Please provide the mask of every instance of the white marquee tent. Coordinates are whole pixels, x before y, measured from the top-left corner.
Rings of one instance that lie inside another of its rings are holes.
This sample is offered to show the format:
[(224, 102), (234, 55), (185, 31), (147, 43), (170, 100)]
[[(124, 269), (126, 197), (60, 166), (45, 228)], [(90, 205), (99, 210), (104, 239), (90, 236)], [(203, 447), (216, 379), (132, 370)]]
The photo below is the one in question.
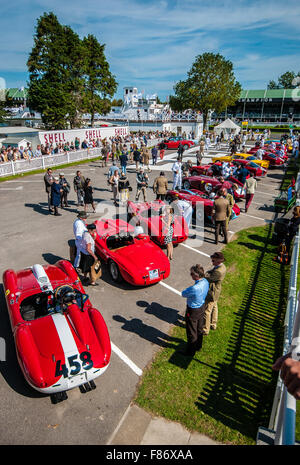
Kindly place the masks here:
[(214, 132), (219, 135), (220, 135), (222, 131), (223, 131), (225, 139), (227, 139), (226, 135), (227, 136), (231, 134), (233, 134), (235, 135), (239, 133), (241, 129), (238, 125), (234, 123), (231, 119), (227, 118), (227, 119), (218, 125), (214, 127)]

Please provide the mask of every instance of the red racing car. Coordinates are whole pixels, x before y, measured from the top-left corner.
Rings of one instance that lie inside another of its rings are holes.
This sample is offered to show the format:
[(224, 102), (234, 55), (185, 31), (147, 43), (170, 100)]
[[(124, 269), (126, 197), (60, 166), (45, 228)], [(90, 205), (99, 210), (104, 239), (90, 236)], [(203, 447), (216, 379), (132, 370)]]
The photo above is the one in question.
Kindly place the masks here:
[(164, 141), (165, 144), (168, 149), (178, 149), (179, 145), (183, 145), (183, 146), (185, 150), (196, 144), (191, 140), (187, 140), (179, 136), (177, 137), (172, 137)]
[(242, 183), (234, 177), (231, 177), (222, 184), (216, 177), (204, 176), (198, 176), (184, 177), (182, 182), (184, 189), (192, 190), (195, 189), (208, 194), (212, 192), (216, 193), (221, 187), (228, 188), (226, 189), (231, 189), (233, 184), (238, 184), (238, 189), (234, 192), (234, 196), (235, 200), (244, 199), (245, 197), (245, 190)]
[(83, 393), (96, 387), (94, 379), (103, 374), (109, 365), (111, 353), (111, 344), (106, 324), (100, 312), (92, 306), (88, 296), (85, 292), (75, 270), (69, 261), (61, 260), (54, 265), (42, 266), (38, 264), (20, 271), (6, 270), (3, 275), (3, 281), (8, 310), (15, 343), (17, 356), (19, 364), (26, 380), (33, 388), (42, 393), (51, 395), (52, 402), (56, 403), (67, 398), (66, 391), (78, 386)]
[(275, 167), (284, 165), (285, 161), (285, 159), (274, 154), (273, 153), (265, 152), (263, 156), (261, 157), (265, 160), (269, 161), (270, 166), (271, 166)]
[[(129, 221), (134, 214), (139, 219), (145, 233), (149, 235), (152, 241), (161, 246), (163, 246), (167, 231), (165, 226), (162, 221), (162, 214), (165, 204), (162, 200), (158, 200), (151, 202), (136, 202), (128, 201), (128, 215)], [(182, 216), (174, 215), (174, 230), (172, 242), (175, 245), (185, 241), (188, 236), (188, 228), (185, 220)]]
[(166, 201), (170, 203), (178, 196), (179, 199), (187, 201), (191, 203), (194, 211), (194, 216), (197, 210), (198, 216), (201, 212), (201, 210), (197, 209), (197, 203), (201, 202), (203, 204), (204, 212), (204, 219), (211, 221), (212, 216), (213, 204), (213, 200), (209, 199), (208, 195), (205, 193), (195, 189), (183, 189), (179, 190), (169, 190), (166, 195)]
[[(191, 203), (195, 213), (197, 210), (197, 215), (201, 214), (201, 210), (196, 209), (197, 203), (201, 202), (203, 204), (204, 212), (204, 220), (207, 221), (212, 222), (212, 218), (214, 201), (213, 199), (209, 198), (209, 195), (205, 193), (195, 189), (187, 190), (189, 189), (182, 189), (178, 191), (176, 190), (169, 190), (166, 196), (166, 200), (171, 203), (177, 196), (182, 200), (185, 200)], [(240, 208), (236, 204), (233, 206), (233, 210), (235, 217), (239, 216), (240, 212)]]
[(123, 279), (132, 285), (137, 286), (144, 286), (153, 284), (167, 278), (170, 273), (170, 263), (167, 257), (161, 249), (151, 241), (149, 236), (145, 234), (140, 234), (134, 238), (134, 227), (123, 220), (104, 219), (95, 221), (97, 232), (97, 236), (95, 242), (96, 253), (108, 266), (111, 277), (115, 282), (119, 282)]

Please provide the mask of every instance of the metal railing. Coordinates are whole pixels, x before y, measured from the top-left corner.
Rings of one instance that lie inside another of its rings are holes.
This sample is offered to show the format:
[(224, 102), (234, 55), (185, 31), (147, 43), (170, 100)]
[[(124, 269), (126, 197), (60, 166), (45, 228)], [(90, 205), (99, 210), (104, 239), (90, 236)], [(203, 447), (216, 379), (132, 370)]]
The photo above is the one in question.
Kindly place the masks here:
[[(275, 445), (290, 445), (295, 444), (295, 429), (296, 407), (296, 401), (294, 397), (288, 393), (286, 388), (279, 375), (278, 378), (269, 425), (269, 429), (275, 431), (274, 442)], [(297, 315), (298, 311), (297, 285), (298, 265), (300, 245), (299, 229), (294, 239), (292, 254), (288, 296), (287, 301), (287, 308), (284, 323), (284, 332), (283, 355), (288, 354), (291, 350), (293, 340), (300, 335), (300, 315)]]
[[(277, 382), (268, 429), (263, 428), (259, 428), (257, 438), (257, 444), (291, 445), (295, 444), (296, 406), (296, 399), (289, 393), (279, 374)], [(300, 342), (300, 321), (299, 292), (297, 295), (297, 284), (298, 268), (300, 245), (300, 227), (295, 237), (292, 251), (289, 283), (287, 301), (287, 306), (284, 324), (283, 356), (293, 351), (293, 347)], [(297, 193), (297, 197), (296, 205), (300, 205), (300, 175), (298, 174), (295, 188)]]
[(80, 150), (72, 152), (66, 152), (59, 154), (48, 155), (27, 160), (19, 160), (0, 163), (0, 176), (9, 176), (18, 174), (47, 168), (52, 166), (61, 165), (83, 160), (95, 158), (101, 156), (101, 148), (94, 148), (92, 149)]
[[(66, 152), (58, 154), (53, 154), (40, 157), (32, 158), (28, 160), (19, 160), (0, 163), (0, 177), (16, 175), (37, 170), (45, 169), (52, 166), (61, 165), (72, 163), (79, 161), (91, 159), (101, 156), (101, 146), (96, 148), (91, 148), (82, 150)], [(162, 139), (147, 139), (147, 146), (151, 147), (158, 144)], [(125, 143), (129, 151), (130, 148), (130, 143)], [(140, 143), (137, 144), (139, 147)]]

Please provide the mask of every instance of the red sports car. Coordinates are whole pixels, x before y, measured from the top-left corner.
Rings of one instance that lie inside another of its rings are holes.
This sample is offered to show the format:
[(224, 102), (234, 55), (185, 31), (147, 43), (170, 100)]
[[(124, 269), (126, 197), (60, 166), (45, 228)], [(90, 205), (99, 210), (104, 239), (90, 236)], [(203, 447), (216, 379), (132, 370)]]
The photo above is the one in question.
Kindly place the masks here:
[(196, 144), (191, 140), (187, 140), (182, 138), (183, 137), (177, 136), (179, 137), (172, 137), (164, 141), (165, 144), (168, 149), (178, 149), (179, 145), (183, 145), (183, 146), (185, 150)]
[(161, 249), (151, 241), (149, 236), (145, 234), (140, 234), (134, 238), (134, 227), (123, 220), (104, 219), (95, 221), (97, 232), (97, 236), (95, 242), (96, 253), (108, 266), (111, 277), (115, 282), (119, 282), (123, 279), (132, 285), (137, 286), (144, 286), (153, 284), (167, 278), (170, 273), (170, 263), (167, 257)]
[(267, 152), (266, 151), (262, 157), (265, 160), (269, 161), (270, 166), (281, 166), (285, 163), (285, 159), (280, 157), (275, 154)]
[[(179, 196), (179, 199), (185, 200), (191, 203), (195, 212), (196, 210), (197, 203), (202, 202), (204, 209), (204, 219), (212, 222), (212, 216), (214, 200), (209, 198), (209, 195), (205, 193), (195, 189), (187, 190), (189, 189), (182, 189), (178, 191), (176, 190), (169, 190), (166, 196), (166, 200), (171, 203), (175, 197)], [(236, 204), (232, 207), (236, 217), (240, 215), (240, 208)], [(198, 216), (200, 213), (198, 210), (197, 212)]]
[(88, 296), (84, 291), (78, 275), (69, 261), (61, 260), (54, 265), (37, 265), (18, 271), (11, 269), (6, 270), (3, 275), (3, 282), (10, 320), (15, 342), (17, 357), (22, 371), (26, 380), (32, 387), (40, 392), (51, 395), (53, 404), (67, 398), (66, 391), (79, 386), (82, 393), (95, 388), (94, 379), (101, 375), (109, 365), (111, 353), (111, 344), (106, 324), (100, 312), (92, 306)]
[[(285, 162), (288, 158), (288, 154), (287, 156), (286, 151), (283, 153), (282, 153), (278, 150), (276, 150), (264, 148), (264, 151), (265, 153), (262, 158), (264, 159), (268, 159), (263, 157), (265, 156), (264, 155), (272, 154), (284, 160)], [(258, 152), (259, 147), (253, 147), (246, 153), (249, 153), (251, 155), (256, 154), (257, 150)]]
[[(149, 235), (153, 242), (163, 247), (167, 230), (165, 225), (163, 224), (161, 215), (165, 204), (162, 200), (158, 200), (151, 202), (136, 202), (128, 201), (128, 214), (129, 220), (134, 214), (139, 219), (145, 233)], [(175, 215), (174, 220), (174, 232), (172, 241), (174, 245), (184, 242), (188, 236), (188, 228), (185, 219), (181, 216)]]
[(197, 203), (201, 202), (203, 204), (204, 212), (204, 218), (211, 221), (213, 205), (213, 200), (209, 199), (208, 194), (195, 189), (183, 189), (179, 190), (169, 190), (166, 195), (166, 201), (171, 202), (178, 196), (179, 199), (187, 201), (191, 203), (195, 213), (197, 209), (196, 210)]
[(203, 175), (212, 176), (214, 175), (212, 167), (213, 164), (211, 163), (209, 164), (199, 165), (191, 166), (189, 169), (190, 175), (193, 176)]
[(234, 196), (235, 200), (244, 199), (245, 197), (245, 191), (241, 182), (235, 178), (231, 177), (222, 184), (216, 177), (202, 176), (198, 176), (184, 177), (182, 181), (184, 189), (195, 189), (200, 191), (206, 193), (210, 194), (212, 192), (216, 193), (221, 187), (228, 188), (226, 189), (231, 189), (233, 184), (238, 184), (238, 189), (234, 192)]
[(248, 171), (253, 173), (255, 177), (262, 177), (266, 175), (267, 174), (267, 170), (256, 164), (255, 161), (249, 160), (248, 158), (246, 159), (242, 159), (236, 160), (231, 163), (231, 165), (237, 166), (240, 165), (244, 165), (244, 166)]

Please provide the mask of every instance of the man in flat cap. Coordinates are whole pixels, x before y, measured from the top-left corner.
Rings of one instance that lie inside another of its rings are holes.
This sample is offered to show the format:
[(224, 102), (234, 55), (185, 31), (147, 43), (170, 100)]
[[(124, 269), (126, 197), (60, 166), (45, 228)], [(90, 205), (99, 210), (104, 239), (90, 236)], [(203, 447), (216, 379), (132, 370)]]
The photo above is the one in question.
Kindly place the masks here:
[(226, 267), (224, 264), (224, 257), (222, 252), (216, 252), (210, 256), (213, 266), (213, 268), (205, 273), (205, 277), (209, 283), (209, 290), (206, 297), (205, 304), (205, 321), (203, 326), (202, 331), (204, 335), (208, 335), (210, 330), (216, 330), (217, 326), (218, 316), (218, 305), (217, 303), (221, 292), (222, 282), (224, 280), (226, 273)]

